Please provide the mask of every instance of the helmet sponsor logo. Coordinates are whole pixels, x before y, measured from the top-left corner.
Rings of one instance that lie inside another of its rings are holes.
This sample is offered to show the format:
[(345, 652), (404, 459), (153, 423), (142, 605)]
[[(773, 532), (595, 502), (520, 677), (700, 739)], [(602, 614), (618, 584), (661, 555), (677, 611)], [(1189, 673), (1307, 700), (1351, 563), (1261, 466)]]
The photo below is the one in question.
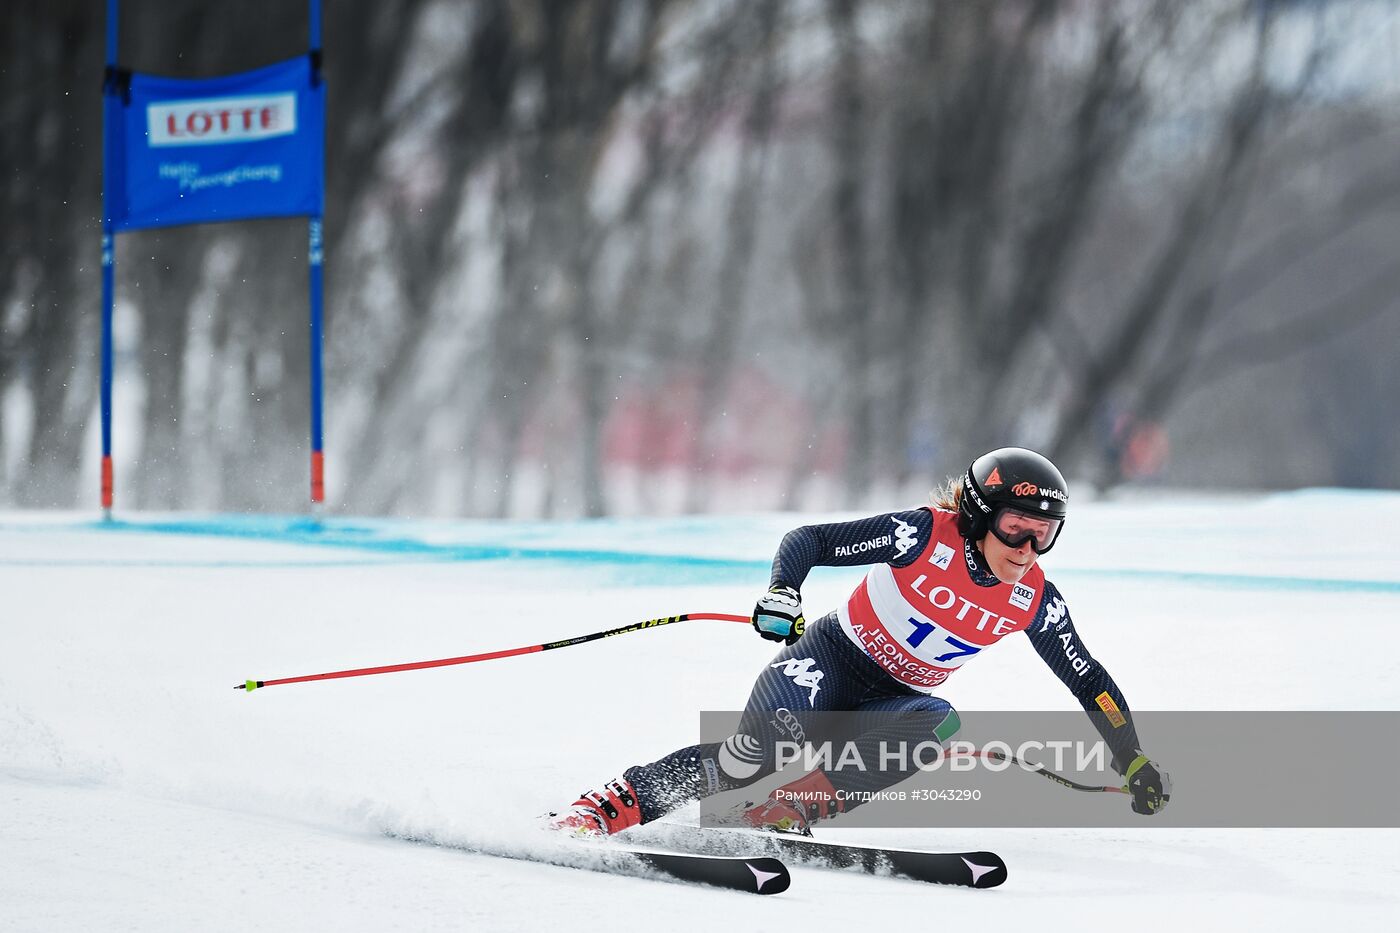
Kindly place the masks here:
[[(1012, 488), (1012, 492), (1015, 496), (1026, 497), (1038, 496), (1049, 499), (1054, 499), (1061, 502), (1067, 502), (1067, 494), (1062, 490), (1051, 487), (1040, 487), (1030, 482), (1022, 482), (1017, 484)], [(1043, 503), (1041, 507), (1046, 508), (1049, 504)]]
[(964, 477), (963, 487), (966, 495), (970, 496), (972, 500), (983, 513), (990, 514), (993, 510), (985, 503), (972, 480), (971, 475), (969, 474)]
[(988, 476), (985, 481), (985, 484), (989, 486), (999, 486), (1004, 484), (999, 472), (999, 467), (994, 467), (993, 471)]

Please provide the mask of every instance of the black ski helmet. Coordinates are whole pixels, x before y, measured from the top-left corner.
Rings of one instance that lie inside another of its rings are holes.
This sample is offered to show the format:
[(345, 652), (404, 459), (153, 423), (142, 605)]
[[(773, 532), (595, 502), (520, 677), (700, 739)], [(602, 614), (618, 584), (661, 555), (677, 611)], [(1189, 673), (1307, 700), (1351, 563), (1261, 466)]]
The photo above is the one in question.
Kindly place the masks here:
[(990, 521), (999, 509), (1009, 507), (1031, 514), (1060, 519), (1060, 529), (1067, 515), (1067, 486), (1061, 473), (1050, 460), (1040, 454), (1025, 448), (1007, 447), (991, 451), (975, 459), (963, 476), (958, 523), (959, 532), (969, 540), (979, 541), (987, 534)]

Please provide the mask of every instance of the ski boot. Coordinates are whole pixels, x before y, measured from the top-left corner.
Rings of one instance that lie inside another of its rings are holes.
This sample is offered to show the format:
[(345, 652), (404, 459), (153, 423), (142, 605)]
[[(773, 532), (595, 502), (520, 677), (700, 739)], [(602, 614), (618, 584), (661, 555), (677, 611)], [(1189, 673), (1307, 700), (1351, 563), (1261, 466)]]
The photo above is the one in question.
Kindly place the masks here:
[(624, 777), (606, 783), (601, 791), (592, 790), (584, 792), (569, 808), (560, 813), (551, 813), (546, 818), (548, 828), (582, 836), (600, 836), (611, 835), (641, 823), (641, 813), (632, 787)]
[(773, 790), (766, 801), (743, 811), (740, 818), (745, 826), (768, 831), (811, 836), (810, 824), (846, 810), (844, 805), (824, 771), (816, 770), (794, 781)]

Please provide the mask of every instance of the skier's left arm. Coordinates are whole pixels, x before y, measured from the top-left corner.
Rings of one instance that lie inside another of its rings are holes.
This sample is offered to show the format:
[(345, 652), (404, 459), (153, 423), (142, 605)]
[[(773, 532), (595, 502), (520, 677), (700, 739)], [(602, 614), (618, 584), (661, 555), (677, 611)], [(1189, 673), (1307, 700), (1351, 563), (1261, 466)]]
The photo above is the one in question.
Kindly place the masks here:
[(1169, 798), (1169, 784), (1159, 768), (1143, 754), (1127, 701), (1111, 675), (1088, 651), (1076, 630), (1064, 598), (1050, 581), (1045, 580), (1042, 599), (1032, 623), (1025, 631), (1037, 653), (1077, 699), (1110, 749), (1115, 769), (1122, 775), (1133, 797), (1133, 810), (1149, 815), (1162, 808)]

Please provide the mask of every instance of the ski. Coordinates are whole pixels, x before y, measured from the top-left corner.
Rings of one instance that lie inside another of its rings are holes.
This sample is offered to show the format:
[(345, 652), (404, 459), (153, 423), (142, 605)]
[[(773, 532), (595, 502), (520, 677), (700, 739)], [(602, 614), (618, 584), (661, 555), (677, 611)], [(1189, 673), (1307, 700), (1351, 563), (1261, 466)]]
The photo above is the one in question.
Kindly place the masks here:
[(625, 850), (630, 855), (650, 866), (679, 880), (759, 894), (777, 894), (787, 890), (791, 882), (790, 875), (784, 863), (776, 857), (726, 857), (695, 854)]
[(821, 840), (772, 834), (776, 850), (802, 863), (837, 869), (857, 870), (873, 874), (890, 873), (918, 881), (978, 888), (994, 887), (1003, 883), (1007, 876), (1006, 865), (997, 854), (986, 851), (958, 852), (934, 852), (895, 848), (874, 847), (826, 842)]
[(782, 861), (774, 856), (736, 854), (732, 855), (659, 851), (648, 848), (627, 847), (605, 842), (598, 843), (568, 840), (564, 845), (529, 848), (512, 851), (437, 839), (432, 837), (384, 831), (384, 835), (400, 841), (475, 854), (598, 872), (647, 878), (661, 875), (673, 880), (765, 895), (777, 894), (787, 890), (791, 882), (790, 874)]
[(761, 853), (788, 860), (795, 865), (900, 877), (923, 882), (978, 888), (996, 887), (1007, 879), (1007, 866), (997, 854), (988, 851), (938, 852), (836, 843), (809, 837), (735, 828), (715, 828), (652, 823), (647, 825), (647, 838), (669, 847), (703, 854), (730, 855)]

